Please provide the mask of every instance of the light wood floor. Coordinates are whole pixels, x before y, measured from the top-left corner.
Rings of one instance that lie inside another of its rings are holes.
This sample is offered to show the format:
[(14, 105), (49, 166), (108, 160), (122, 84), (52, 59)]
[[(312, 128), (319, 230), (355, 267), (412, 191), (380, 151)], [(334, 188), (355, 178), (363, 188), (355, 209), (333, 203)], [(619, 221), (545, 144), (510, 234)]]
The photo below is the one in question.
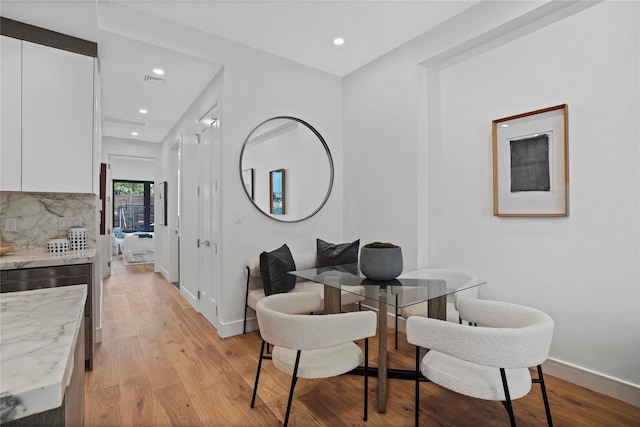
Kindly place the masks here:
[[(269, 361), (264, 362), (256, 407), (249, 409), (261, 339), (257, 332), (225, 339), (220, 339), (214, 328), (182, 298), (176, 288), (153, 271), (153, 265), (125, 266), (116, 262), (111, 277), (104, 281), (103, 322), (103, 342), (97, 346), (95, 368), (85, 376), (85, 425), (90, 426), (277, 426), (283, 423), (290, 378), (276, 370)], [(389, 381), (388, 411), (383, 415), (376, 411), (376, 378), (369, 382), (369, 422), (362, 422), (362, 377), (344, 376), (336, 378), (319, 380), (298, 380), (290, 420), (291, 426), (409, 426), (413, 425), (414, 382), (398, 380)], [(555, 426), (640, 426), (640, 409), (547, 375), (547, 386)], [(500, 403), (477, 400), (455, 394), (430, 383), (421, 384), (421, 426), (508, 426), (508, 416)], [(533, 385), (532, 393), (514, 402), (516, 418), (520, 427), (547, 425), (538, 385)], [(400, 350), (390, 352), (390, 367), (413, 368), (415, 351), (400, 334)], [(376, 365), (377, 341), (370, 342), (371, 365)]]

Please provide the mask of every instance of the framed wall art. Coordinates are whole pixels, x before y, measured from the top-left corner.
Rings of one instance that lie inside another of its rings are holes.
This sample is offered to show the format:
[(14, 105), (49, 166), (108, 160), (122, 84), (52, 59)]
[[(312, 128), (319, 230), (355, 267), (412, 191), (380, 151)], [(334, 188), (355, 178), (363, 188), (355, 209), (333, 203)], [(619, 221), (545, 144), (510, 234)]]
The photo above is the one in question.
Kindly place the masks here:
[(254, 201), (254, 169), (252, 168), (242, 170), (242, 179), (248, 196)]
[(568, 216), (568, 193), (569, 181), (568, 158), (568, 104), (555, 106), (492, 121), (493, 133), (493, 176), (494, 216), (544, 216), (555, 217)]
[(284, 215), (286, 213), (285, 204), (285, 169), (280, 169), (276, 170), (270, 171), (270, 214)]

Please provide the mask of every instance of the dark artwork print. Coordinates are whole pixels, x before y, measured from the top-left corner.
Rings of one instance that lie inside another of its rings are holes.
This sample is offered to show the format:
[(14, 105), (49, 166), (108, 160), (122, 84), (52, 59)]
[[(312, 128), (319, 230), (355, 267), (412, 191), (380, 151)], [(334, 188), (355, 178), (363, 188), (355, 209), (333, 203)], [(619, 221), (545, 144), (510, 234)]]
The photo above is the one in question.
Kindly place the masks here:
[(550, 191), (549, 150), (549, 134), (543, 134), (537, 136), (510, 141), (511, 167), (511, 192), (536, 191)]

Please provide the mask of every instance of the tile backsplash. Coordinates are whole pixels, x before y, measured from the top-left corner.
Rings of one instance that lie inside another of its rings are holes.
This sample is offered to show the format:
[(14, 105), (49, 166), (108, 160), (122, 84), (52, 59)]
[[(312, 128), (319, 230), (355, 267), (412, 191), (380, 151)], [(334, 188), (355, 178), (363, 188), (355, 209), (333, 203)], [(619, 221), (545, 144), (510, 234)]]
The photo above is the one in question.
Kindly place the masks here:
[[(59, 193), (0, 192), (0, 240), (4, 243), (14, 243), (16, 248), (25, 250), (39, 248), (45, 249), (47, 241), (54, 237), (67, 236), (68, 230), (59, 230), (59, 218), (79, 218), (80, 226), (87, 229), (87, 244), (89, 248), (95, 248), (97, 235), (96, 224), (98, 199), (96, 194)], [(6, 219), (16, 219), (16, 231), (6, 231)]]

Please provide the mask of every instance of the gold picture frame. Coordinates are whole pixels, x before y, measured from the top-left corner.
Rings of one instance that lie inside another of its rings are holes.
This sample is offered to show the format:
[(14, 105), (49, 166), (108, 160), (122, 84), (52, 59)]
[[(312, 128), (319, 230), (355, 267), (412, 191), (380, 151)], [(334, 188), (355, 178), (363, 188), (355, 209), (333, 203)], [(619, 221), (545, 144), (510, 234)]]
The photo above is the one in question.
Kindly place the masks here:
[(492, 121), (493, 166), (493, 200), (494, 216), (568, 217), (569, 172), (568, 161), (568, 104), (562, 104)]

